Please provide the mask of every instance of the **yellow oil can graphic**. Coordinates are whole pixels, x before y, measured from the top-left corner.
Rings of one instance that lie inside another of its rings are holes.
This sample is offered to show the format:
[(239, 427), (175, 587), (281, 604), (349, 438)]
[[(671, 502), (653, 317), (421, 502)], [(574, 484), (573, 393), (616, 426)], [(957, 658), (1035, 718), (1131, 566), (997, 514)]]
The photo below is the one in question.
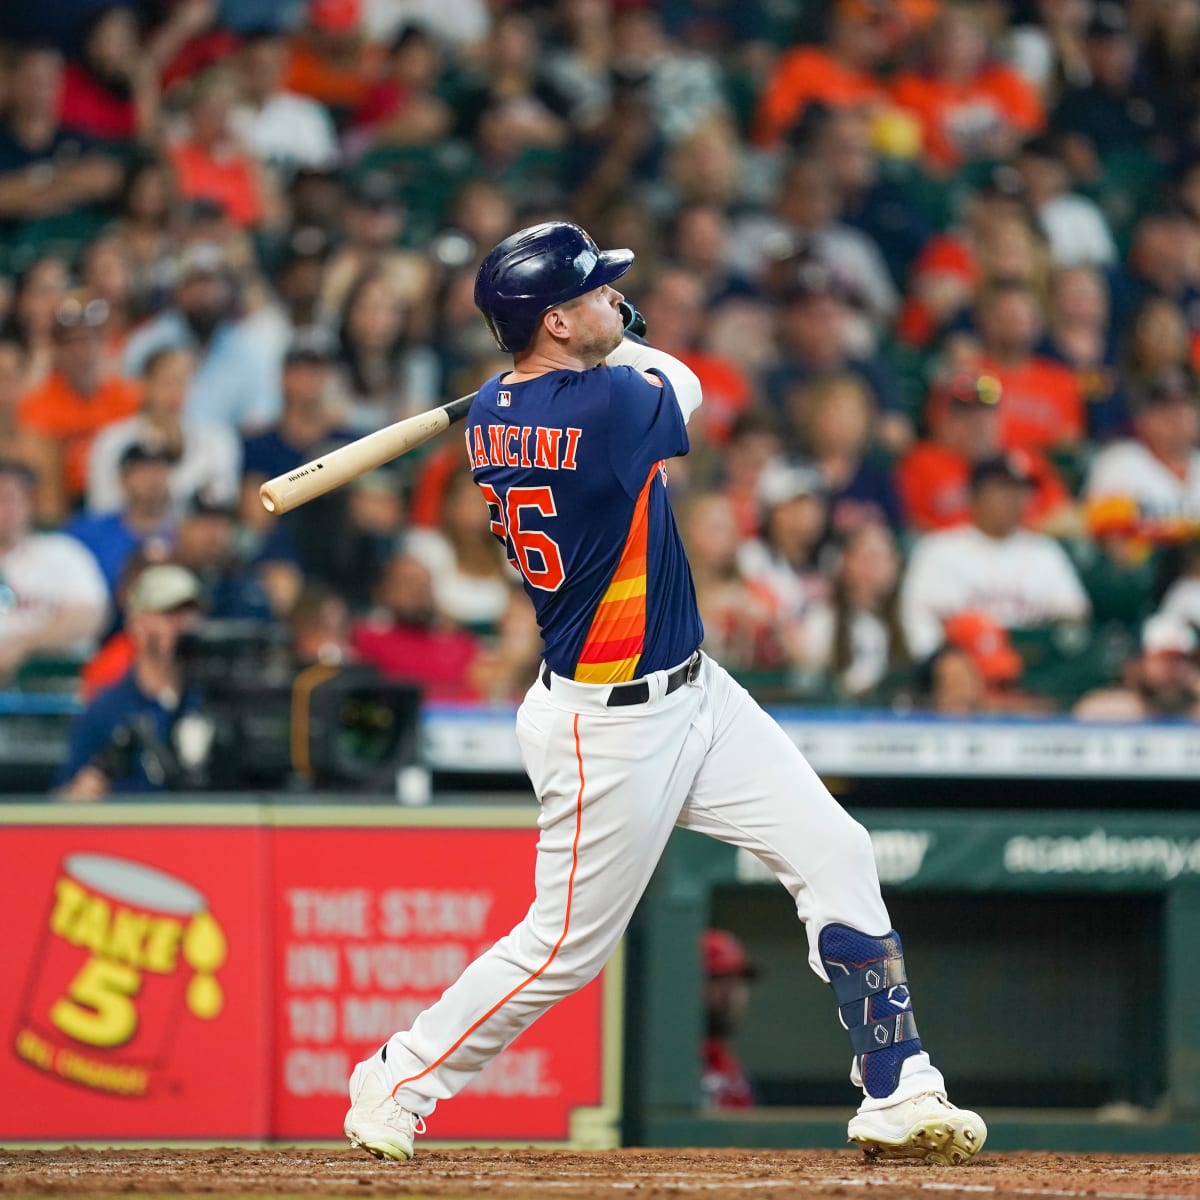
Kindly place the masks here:
[(203, 895), (189, 884), (149, 865), (103, 854), (78, 853), (65, 857), (56, 880), (22, 1003), (15, 1042), (16, 1054), (30, 1065), (80, 1085), (119, 1095), (139, 1096), (149, 1093), (182, 1021), (213, 1018), (219, 1014), (225, 1001), (218, 975), (228, 953), (226, 937)]

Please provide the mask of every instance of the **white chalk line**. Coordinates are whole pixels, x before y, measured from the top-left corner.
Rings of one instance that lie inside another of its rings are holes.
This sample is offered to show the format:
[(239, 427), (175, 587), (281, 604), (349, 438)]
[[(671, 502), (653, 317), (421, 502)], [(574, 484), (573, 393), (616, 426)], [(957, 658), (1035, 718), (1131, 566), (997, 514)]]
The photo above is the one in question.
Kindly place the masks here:
[[(606, 1187), (615, 1191), (631, 1191), (643, 1187), (648, 1180), (672, 1183), (680, 1191), (749, 1191), (767, 1189), (815, 1189), (841, 1187), (899, 1187), (922, 1191), (965, 1192), (992, 1195), (1013, 1195), (1072, 1199), (1086, 1196), (1094, 1200), (1197, 1200), (1197, 1196), (1146, 1191), (1132, 1192), (1110, 1192), (1100, 1190), (1093, 1184), (1077, 1189), (1049, 1189), (944, 1181), (923, 1181), (881, 1176), (832, 1177), (803, 1179), (789, 1178), (745, 1180), (732, 1178), (708, 1181), (690, 1180), (685, 1176), (666, 1174), (641, 1174), (635, 1181), (575, 1180), (542, 1180), (542, 1188), (599, 1189)], [(530, 1190), (531, 1180), (489, 1180), (489, 1185)]]

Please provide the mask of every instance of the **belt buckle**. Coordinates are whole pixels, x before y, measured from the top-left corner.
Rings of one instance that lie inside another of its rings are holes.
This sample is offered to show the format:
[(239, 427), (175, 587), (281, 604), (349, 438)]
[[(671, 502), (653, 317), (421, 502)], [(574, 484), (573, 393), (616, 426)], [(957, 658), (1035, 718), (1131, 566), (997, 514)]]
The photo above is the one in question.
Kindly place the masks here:
[(698, 678), (702, 664), (702, 656), (700, 651), (697, 651), (687, 665), (686, 680), (687, 683), (692, 683)]

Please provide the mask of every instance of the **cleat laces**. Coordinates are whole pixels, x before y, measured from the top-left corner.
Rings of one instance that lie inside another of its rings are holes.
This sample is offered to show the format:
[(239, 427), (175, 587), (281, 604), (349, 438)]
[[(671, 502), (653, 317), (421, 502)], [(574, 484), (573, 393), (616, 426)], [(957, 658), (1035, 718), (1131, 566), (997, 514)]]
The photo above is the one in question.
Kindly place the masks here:
[(424, 1135), (426, 1131), (426, 1125), (424, 1119), (404, 1107), (390, 1094), (386, 1102), (385, 1121), (416, 1135)]

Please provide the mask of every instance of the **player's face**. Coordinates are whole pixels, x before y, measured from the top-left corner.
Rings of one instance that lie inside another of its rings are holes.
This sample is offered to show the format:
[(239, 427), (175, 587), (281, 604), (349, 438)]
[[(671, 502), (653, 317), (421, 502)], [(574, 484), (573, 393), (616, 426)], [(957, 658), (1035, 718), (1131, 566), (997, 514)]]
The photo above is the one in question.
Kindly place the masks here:
[(569, 317), (571, 349), (587, 361), (602, 359), (619, 345), (624, 335), (624, 327), (618, 307), (623, 295), (608, 285), (604, 285), (579, 297), (563, 310)]

